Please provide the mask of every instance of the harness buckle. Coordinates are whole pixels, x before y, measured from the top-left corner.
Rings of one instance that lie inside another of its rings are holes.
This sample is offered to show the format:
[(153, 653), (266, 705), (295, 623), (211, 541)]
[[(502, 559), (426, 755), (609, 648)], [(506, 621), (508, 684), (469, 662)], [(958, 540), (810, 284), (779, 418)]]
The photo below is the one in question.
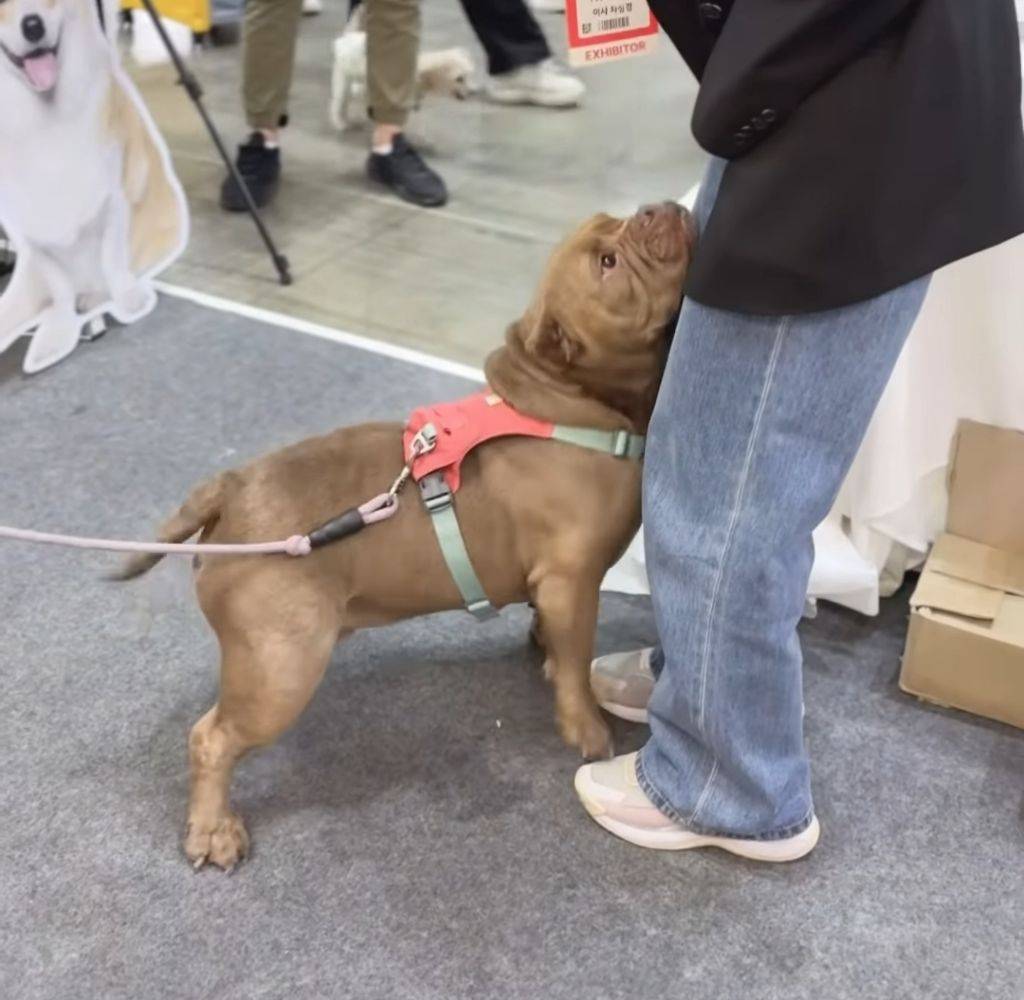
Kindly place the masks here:
[(438, 436), (435, 426), (431, 423), (427, 423), (417, 432), (410, 443), (410, 460), (421, 455), (426, 454), (433, 450), (436, 445)]
[(629, 453), (630, 437), (630, 432), (624, 429), (620, 429), (613, 433), (612, 448), (612, 455), (617, 458), (627, 457)]
[(452, 506), (453, 502), (452, 492), (441, 471), (437, 471), (426, 476), (418, 482), (421, 493), (421, 497), (429, 513), (433, 515)]
[(467, 605), (466, 610), (471, 614), (479, 621), (486, 621), (498, 616), (497, 610), (485, 596), (484, 598)]

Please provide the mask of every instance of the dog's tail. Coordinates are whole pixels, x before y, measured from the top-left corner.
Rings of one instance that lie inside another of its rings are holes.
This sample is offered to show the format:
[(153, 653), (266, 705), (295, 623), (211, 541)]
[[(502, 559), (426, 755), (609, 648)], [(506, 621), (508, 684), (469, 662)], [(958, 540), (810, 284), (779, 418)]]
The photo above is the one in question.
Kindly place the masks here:
[[(227, 474), (221, 474), (195, 488), (184, 503), (158, 530), (157, 541), (165, 543), (178, 543), (187, 541), (201, 530), (215, 524), (221, 510)], [(164, 557), (160, 554), (142, 553), (130, 557), (108, 578), (115, 581), (128, 581), (141, 576), (149, 571)]]

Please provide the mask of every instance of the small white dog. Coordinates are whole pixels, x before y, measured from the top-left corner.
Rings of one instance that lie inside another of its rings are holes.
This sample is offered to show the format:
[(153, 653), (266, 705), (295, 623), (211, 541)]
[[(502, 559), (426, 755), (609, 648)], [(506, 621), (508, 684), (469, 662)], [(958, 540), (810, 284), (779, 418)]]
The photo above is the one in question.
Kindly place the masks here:
[[(16, 250), (15, 273), (0, 299), (0, 352), (28, 330), (35, 330), (23, 369), (36, 372), (68, 355), (78, 342), (81, 329), (93, 317), (105, 311), (127, 324), (147, 313), (156, 302), (150, 276), (180, 252), (187, 237), (187, 208), (164, 147), (136, 93), (118, 65), (115, 51), (99, 27), (95, 0), (1, 0), (0, 5), (0, 220)], [(114, 13), (107, 4), (108, 24)]]
[[(334, 58), (329, 112), (332, 123), (338, 128), (344, 130), (356, 120), (352, 110), (353, 99), (365, 95), (367, 66), (366, 47), (366, 33), (361, 30), (348, 30), (335, 39), (333, 46)], [(456, 48), (420, 53), (417, 64), (417, 78), (418, 100), (428, 93), (440, 93), (463, 100), (473, 92), (474, 62), (466, 49)]]

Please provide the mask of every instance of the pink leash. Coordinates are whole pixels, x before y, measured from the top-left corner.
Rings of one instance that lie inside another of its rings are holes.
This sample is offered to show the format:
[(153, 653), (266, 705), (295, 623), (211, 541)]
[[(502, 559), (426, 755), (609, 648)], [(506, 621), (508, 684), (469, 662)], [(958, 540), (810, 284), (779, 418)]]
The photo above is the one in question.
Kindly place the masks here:
[[(82, 549), (137, 553), (190, 555), (201, 554), (247, 555), (284, 554), (297, 557), (307, 555), (318, 545), (310, 538), (318, 533), (312, 532), (308, 535), (295, 535), (281, 541), (239, 544), (214, 544), (137, 542), (66, 535), (0, 526), (0, 538), (33, 543), (50, 544)], [(391, 518), (398, 511), (398, 497), (385, 492), (340, 517), (347, 518), (347, 530), (324, 539), (320, 544), (353, 533), (363, 526), (380, 522)], [(326, 528), (335, 522), (327, 522)]]
[(308, 555), (313, 550), (356, 533), (366, 526), (387, 520), (397, 513), (399, 503), (398, 494), (412, 473), (414, 460), (436, 447), (437, 434), (432, 424), (426, 424), (416, 435), (409, 447), (409, 458), (388, 492), (380, 494), (358, 507), (351, 508), (305, 535), (294, 535), (284, 540), (260, 543), (220, 544), (137, 542), (66, 535), (0, 526), (0, 538), (33, 543), (49, 544), (82, 549), (164, 555), (201, 555), (208, 554), (241, 555), (285, 554), (296, 557)]

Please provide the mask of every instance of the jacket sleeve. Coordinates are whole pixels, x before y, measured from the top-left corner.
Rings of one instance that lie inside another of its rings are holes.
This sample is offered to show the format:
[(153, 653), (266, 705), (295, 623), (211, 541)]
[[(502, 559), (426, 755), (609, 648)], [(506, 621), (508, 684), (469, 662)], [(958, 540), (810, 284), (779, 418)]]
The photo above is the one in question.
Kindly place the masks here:
[(693, 132), (700, 145), (713, 154), (730, 159), (741, 156), (772, 131), (782, 126), (801, 102), (895, 24), (900, 17), (919, 4), (922, 0), (734, 0), (726, 22), (705, 66), (692, 123)]

